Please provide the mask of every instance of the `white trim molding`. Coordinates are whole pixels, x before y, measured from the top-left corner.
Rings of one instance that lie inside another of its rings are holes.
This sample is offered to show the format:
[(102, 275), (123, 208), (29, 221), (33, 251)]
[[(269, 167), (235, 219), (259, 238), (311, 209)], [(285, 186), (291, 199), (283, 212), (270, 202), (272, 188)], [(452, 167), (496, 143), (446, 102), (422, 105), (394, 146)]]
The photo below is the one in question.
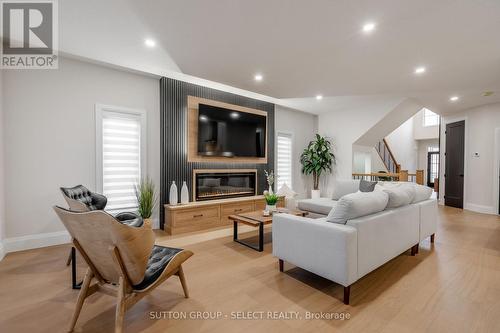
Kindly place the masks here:
[(489, 214), (496, 214), (494, 207), (490, 206), (480, 205), (469, 203), (465, 203), (464, 205), (464, 209), (480, 213)]
[(7, 238), (3, 240), (4, 249), (5, 253), (20, 251), (44, 247), (63, 244), (70, 243), (71, 241), (71, 237), (67, 231), (60, 231), (58, 232), (44, 233), (17, 237)]

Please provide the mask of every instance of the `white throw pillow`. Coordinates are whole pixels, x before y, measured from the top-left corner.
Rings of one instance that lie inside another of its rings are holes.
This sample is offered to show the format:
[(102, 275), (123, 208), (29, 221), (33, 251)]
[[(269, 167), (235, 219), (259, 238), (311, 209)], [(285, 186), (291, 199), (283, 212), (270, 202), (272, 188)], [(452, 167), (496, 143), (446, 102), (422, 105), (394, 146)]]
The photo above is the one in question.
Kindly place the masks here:
[(420, 184), (415, 184), (415, 197), (413, 201), (413, 203), (424, 201), (430, 198), (432, 194), (433, 190), (433, 189), (427, 186), (419, 185)]
[(382, 211), (386, 208), (388, 201), (388, 194), (383, 191), (378, 191), (376, 190), (372, 192), (357, 192), (345, 195), (339, 199), (336, 206), (331, 210), (327, 217), (328, 222), (344, 224), (351, 219), (376, 213)]
[(413, 184), (403, 183), (388, 183), (381, 186), (382, 190), (387, 193), (389, 197), (388, 201), (387, 208), (395, 208), (403, 206), (412, 203), (416, 196), (416, 192), (415, 188)]
[(332, 199), (334, 200), (338, 200), (345, 195), (357, 192), (359, 189), (360, 180), (354, 180), (351, 179), (347, 180), (336, 180), (333, 185), (333, 190)]

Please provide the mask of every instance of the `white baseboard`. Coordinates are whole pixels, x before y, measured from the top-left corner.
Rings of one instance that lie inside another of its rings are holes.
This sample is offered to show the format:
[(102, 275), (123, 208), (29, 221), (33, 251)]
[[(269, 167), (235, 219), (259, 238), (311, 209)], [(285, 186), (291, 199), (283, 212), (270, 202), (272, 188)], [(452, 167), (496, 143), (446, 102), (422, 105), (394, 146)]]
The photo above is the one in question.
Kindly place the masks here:
[(5, 254), (5, 249), (3, 244), (3, 240), (0, 240), (0, 261), (4, 258)]
[(494, 208), (495, 207), (490, 206), (478, 205), (477, 204), (465, 203), (464, 208), (464, 209), (480, 213), (497, 215), (497, 213)]
[(71, 237), (67, 231), (61, 231), (55, 232), (38, 234), (16, 237), (8, 238), (3, 241), (4, 248), (5, 253), (7, 253), (31, 249), (44, 247), (68, 243), (71, 241)]

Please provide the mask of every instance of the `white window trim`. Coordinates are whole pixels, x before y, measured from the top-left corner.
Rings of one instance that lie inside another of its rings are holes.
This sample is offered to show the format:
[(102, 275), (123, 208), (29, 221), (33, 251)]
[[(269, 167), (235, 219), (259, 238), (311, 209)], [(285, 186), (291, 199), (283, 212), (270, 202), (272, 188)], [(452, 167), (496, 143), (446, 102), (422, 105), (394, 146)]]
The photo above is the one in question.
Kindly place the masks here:
[(135, 109), (117, 106), (108, 105), (97, 103), (95, 105), (95, 122), (96, 144), (96, 161), (95, 165), (96, 169), (96, 191), (99, 193), (103, 193), (103, 151), (102, 153), (103, 143), (102, 141), (103, 137), (102, 129), (103, 113), (106, 112), (112, 112), (140, 116), (140, 124), (141, 128), (140, 133), (141, 147), (140, 145), (141, 165), (141, 177), (144, 178), (146, 174), (147, 166), (147, 114), (145, 110), (139, 109)]
[[(291, 184), (287, 184), (287, 186), (289, 186), (293, 191), (293, 186), (294, 180), (293, 178), (296, 164), (294, 150), (294, 133), (290, 131), (278, 130), (280, 131), (276, 131), (275, 138), (275, 143), (276, 147), (275, 152), (275, 162), (274, 160), (276, 177), (275, 187), (277, 187), (277, 180), (278, 174), (277, 176), (278, 150), (277, 144), (278, 140), (278, 136), (281, 134), (285, 135), (290, 136), (291, 140), (291, 173), (292, 171), (291, 178)], [(280, 188), (274, 188), (277, 192)]]

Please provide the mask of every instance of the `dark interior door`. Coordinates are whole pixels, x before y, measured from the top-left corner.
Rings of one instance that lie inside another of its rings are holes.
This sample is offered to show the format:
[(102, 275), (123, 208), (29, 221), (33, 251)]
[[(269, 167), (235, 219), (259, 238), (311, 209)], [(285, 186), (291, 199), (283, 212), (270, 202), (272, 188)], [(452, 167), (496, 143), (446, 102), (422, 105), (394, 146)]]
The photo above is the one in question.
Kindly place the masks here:
[(465, 134), (465, 121), (458, 121), (460, 122), (451, 123), (446, 125), (446, 146), (445, 159), (446, 163), (445, 178), (445, 205), (459, 208), (463, 208), (464, 169), (464, 146), (465, 142), (464, 138)]

